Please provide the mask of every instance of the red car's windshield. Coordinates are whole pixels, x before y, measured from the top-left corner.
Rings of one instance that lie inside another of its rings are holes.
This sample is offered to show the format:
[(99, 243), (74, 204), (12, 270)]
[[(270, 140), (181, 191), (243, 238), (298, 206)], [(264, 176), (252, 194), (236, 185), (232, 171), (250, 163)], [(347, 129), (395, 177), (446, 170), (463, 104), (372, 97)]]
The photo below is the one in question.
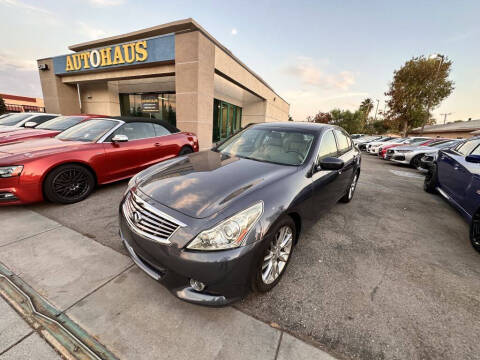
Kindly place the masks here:
[(67, 129), (81, 122), (86, 117), (82, 116), (59, 116), (44, 123), (36, 127), (36, 129), (53, 130), (58, 131), (62, 131)]
[(91, 120), (76, 125), (66, 130), (60, 134), (56, 136), (57, 139), (71, 141), (96, 142), (104, 135), (116, 126), (118, 122), (113, 120), (99, 119)]

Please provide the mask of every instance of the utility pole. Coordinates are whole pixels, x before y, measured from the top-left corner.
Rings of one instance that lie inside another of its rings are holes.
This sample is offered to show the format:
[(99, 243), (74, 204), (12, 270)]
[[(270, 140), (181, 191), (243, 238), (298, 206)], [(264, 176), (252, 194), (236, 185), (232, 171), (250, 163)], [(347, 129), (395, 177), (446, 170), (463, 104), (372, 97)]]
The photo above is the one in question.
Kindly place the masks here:
[(444, 119), (443, 124), (447, 124), (446, 123), (447, 116), (451, 115), (453, 113), (444, 113), (439, 115), (444, 116)]

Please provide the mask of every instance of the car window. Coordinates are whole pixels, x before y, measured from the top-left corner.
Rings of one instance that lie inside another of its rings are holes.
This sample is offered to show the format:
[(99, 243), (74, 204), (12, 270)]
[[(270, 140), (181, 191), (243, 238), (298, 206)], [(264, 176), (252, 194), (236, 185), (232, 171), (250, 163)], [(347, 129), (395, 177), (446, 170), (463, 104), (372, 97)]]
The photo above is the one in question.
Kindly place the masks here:
[(40, 129), (62, 131), (71, 127), (81, 122), (86, 117), (82, 116), (60, 116), (55, 118), (51, 119), (36, 127), (38, 129)]
[(156, 137), (161, 136), (163, 136), (171, 134), (172, 133), (163, 126), (158, 124), (153, 124), (154, 129)]
[(119, 125), (117, 121), (102, 119), (100, 120), (91, 120), (83, 122), (72, 127), (64, 131), (56, 136), (57, 139), (69, 141), (74, 141), (93, 142), (97, 141), (110, 131), (116, 126)]
[(480, 143), (480, 139), (477, 139), (473, 140), (467, 141), (456, 148), (456, 151), (462, 155), (465, 156), (469, 155)]
[(32, 115), (28, 113), (20, 113), (18, 114), (14, 114), (10, 116), (0, 119), (0, 125), (11, 126), (12, 126), (24, 120)]
[(152, 123), (144, 122), (133, 122), (131, 123), (126, 123), (116, 130), (107, 138), (106, 142), (111, 142), (112, 138), (116, 135), (126, 135), (129, 141), (142, 139), (155, 137), (155, 131)]
[(317, 158), (317, 161), (322, 159), (326, 157), (336, 157), (337, 155), (337, 146), (333, 131), (327, 131), (323, 136), (321, 140), (320, 146)]
[[(31, 119), (27, 120), (30, 121), (34, 122), (38, 124), (41, 124), (47, 121), (56, 117), (58, 117), (55, 115), (43, 115), (39, 116), (36, 116)], [(24, 123), (23, 127), (25, 125)]]
[(347, 139), (347, 136), (342, 132), (338, 130), (334, 130), (338, 143), (338, 149), (340, 153), (342, 153), (346, 152), (350, 148), (349, 143)]

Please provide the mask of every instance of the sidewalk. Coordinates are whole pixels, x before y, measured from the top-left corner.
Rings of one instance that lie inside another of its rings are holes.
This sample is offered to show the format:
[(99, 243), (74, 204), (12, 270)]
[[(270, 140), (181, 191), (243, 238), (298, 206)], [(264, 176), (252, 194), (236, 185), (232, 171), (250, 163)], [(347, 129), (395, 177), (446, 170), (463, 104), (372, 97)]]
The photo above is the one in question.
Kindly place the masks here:
[[(330, 355), (283, 332), (230, 307), (212, 309), (189, 304), (179, 300), (135, 266), (129, 258), (47, 218), (24, 208), (0, 209), (0, 262), (21, 278), (47, 300), (58, 312), (66, 315), (121, 359), (191, 359), (193, 354), (196, 359), (308, 359), (333, 360)], [(30, 328), (8, 304), (0, 297), (0, 359), (53, 359), (59, 356), (34, 330)]]

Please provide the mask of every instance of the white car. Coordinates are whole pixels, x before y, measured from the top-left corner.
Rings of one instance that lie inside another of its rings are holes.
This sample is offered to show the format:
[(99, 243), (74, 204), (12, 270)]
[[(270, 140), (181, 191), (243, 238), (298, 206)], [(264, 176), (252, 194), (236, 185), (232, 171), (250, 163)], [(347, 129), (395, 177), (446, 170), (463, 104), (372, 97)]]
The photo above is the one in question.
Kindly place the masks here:
[(6, 132), (14, 130), (18, 130), (15, 128), (23, 128), (28, 122), (30, 127), (34, 127), (46, 121), (59, 116), (59, 114), (38, 113), (34, 112), (23, 112), (21, 113), (17, 113), (1, 118), (0, 119), (0, 132)]
[(391, 137), (392, 138), (374, 141), (368, 144), (366, 149), (368, 153), (372, 154), (377, 155), (381, 146), (385, 144), (390, 144), (398, 142), (401, 138)]
[(393, 162), (409, 165), (417, 169), (421, 169), (421, 160), (424, 155), (437, 153), (441, 149), (448, 148), (454, 145), (460, 141), (456, 140), (451, 140), (443, 139), (423, 146), (410, 145), (404, 146), (400, 146), (392, 149), (393, 153), (391, 159), (392, 163)]

